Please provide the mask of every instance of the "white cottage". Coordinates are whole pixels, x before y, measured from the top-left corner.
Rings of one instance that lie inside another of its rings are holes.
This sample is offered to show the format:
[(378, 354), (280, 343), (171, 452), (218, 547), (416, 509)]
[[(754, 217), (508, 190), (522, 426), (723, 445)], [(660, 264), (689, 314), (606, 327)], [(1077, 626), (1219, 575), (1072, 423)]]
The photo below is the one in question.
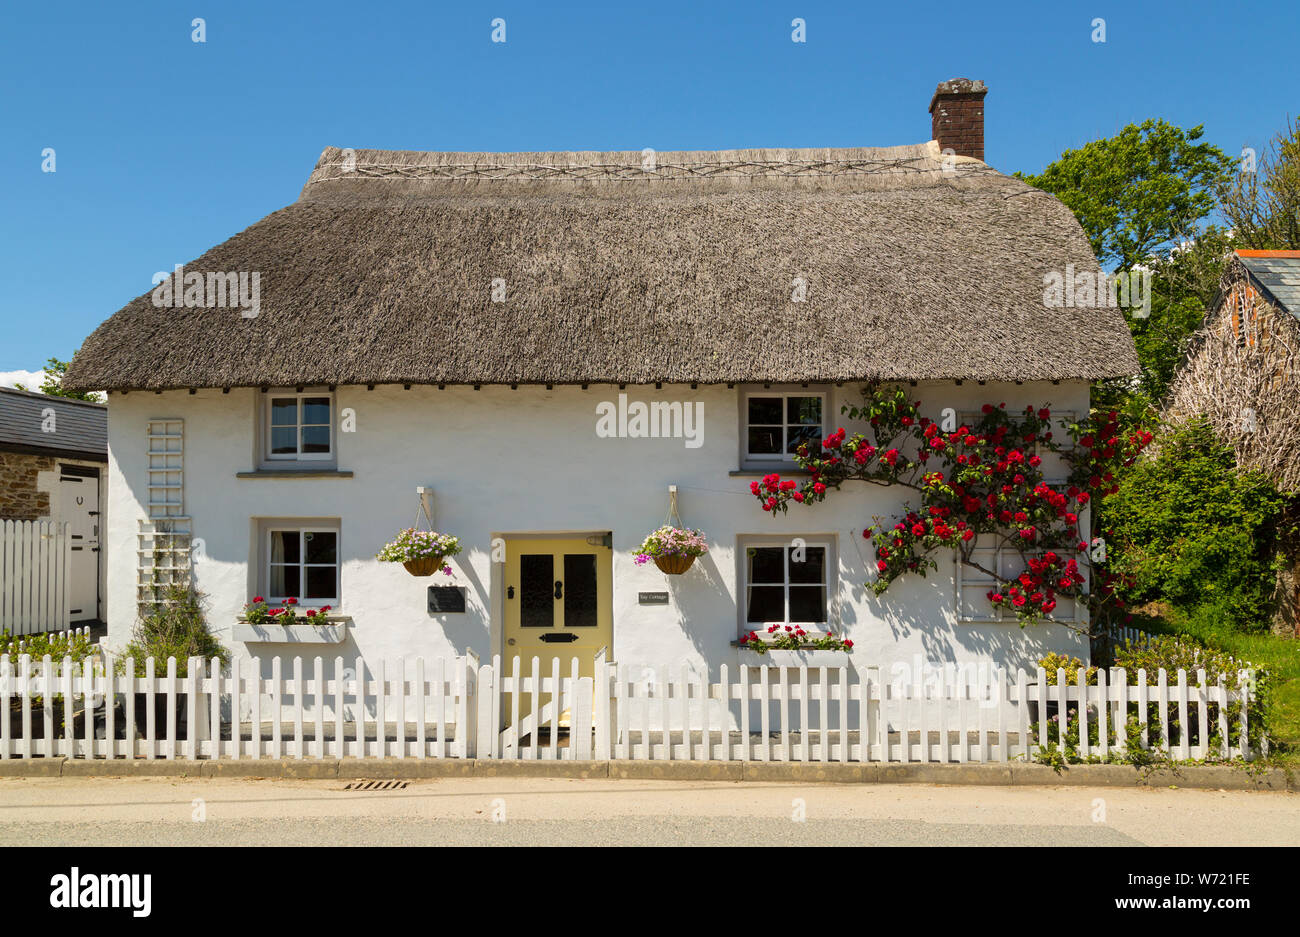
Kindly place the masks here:
[[(935, 140), (903, 147), (702, 152), (456, 153), (325, 149), (297, 201), (217, 246), (115, 314), (86, 341), (68, 373), (68, 386), (109, 392), (108, 640), (125, 642), (159, 575), (191, 551), (213, 630), (242, 654), (388, 657), (474, 653), (588, 659), (599, 648), (633, 666), (688, 665), (702, 673), (746, 660), (737, 639), (772, 620), (848, 636), (853, 667), (917, 660), (1025, 666), (1049, 650), (1089, 653), (1077, 629), (1001, 621), (957, 563), (873, 597), (874, 558), (862, 528), (903, 508), (905, 491), (867, 485), (777, 518), (762, 512), (748, 485), (770, 471), (790, 472), (792, 441), (830, 434), (867, 380), (901, 381), (929, 413), (977, 411), (987, 401), (1085, 415), (1091, 381), (1136, 371), (1134, 347), (1117, 309), (1044, 307), (1045, 274), (1098, 268), (1078, 222), (1059, 201), (982, 163), (982, 84), (943, 83), (931, 104)], [(331, 606), (344, 620), (314, 647), (270, 643), (235, 625), (253, 596)], [(423, 500), (437, 529), (462, 539), (450, 577), (416, 578), (375, 553), (414, 518)], [(710, 551), (678, 577), (633, 561), (641, 538), (664, 522), (673, 498), (683, 523), (706, 531)], [(622, 418), (638, 404), (668, 418), (655, 434)], [(788, 558), (796, 538), (808, 554), (794, 573)]]

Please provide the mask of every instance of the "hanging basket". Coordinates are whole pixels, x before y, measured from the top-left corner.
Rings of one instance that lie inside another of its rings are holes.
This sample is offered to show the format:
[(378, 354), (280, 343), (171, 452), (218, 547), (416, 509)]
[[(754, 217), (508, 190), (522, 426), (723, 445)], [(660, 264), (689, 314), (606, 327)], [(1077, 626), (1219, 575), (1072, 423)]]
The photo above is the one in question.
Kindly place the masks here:
[(428, 556), (404, 561), (402, 566), (414, 577), (428, 577), (439, 571), (444, 565), (444, 556)]
[(697, 557), (686, 555), (653, 556), (656, 566), (664, 573), (670, 575), (679, 575), (685, 573), (693, 564)]

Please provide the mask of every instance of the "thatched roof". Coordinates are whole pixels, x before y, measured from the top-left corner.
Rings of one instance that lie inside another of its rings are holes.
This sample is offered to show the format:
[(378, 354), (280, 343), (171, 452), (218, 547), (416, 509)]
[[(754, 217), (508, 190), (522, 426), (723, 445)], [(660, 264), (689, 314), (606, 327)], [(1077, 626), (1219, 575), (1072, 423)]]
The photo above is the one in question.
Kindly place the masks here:
[[(1043, 276), (1049, 270), (1097, 268), (1076, 218), (1058, 200), (969, 158), (945, 168), (936, 143), (890, 148), (657, 153), (651, 166), (642, 153), (430, 153), (364, 150), (325, 149), (299, 198), (185, 266), (187, 272), (260, 272), (260, 314), (246, 319), (237, 309), (156, 307), (147, 293), (118, 311), (84, 343), (64, 384), (79, 389), (154, 389), (305, 384), (836, 381), (878, 378), (1043, 379), (1113, 377), (1138, 370), (1132, 342), (1118, 309), (1043, 308)], [(796, 277), (806, 282), (806, 302), (791, 302)], [(492, 302), (493, 280), (505, 280), (505, 303)]]

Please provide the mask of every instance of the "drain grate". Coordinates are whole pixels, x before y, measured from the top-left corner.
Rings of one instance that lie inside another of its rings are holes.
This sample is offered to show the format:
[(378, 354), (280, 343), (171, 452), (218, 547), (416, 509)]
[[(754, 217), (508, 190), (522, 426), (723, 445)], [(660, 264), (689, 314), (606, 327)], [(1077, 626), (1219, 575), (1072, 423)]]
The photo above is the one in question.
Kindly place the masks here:
[(361, 780), (348, 783), (342, 790), (347, 791), (385, 791), (403, 789), (407, 788), (409, 782), (400, 780)]

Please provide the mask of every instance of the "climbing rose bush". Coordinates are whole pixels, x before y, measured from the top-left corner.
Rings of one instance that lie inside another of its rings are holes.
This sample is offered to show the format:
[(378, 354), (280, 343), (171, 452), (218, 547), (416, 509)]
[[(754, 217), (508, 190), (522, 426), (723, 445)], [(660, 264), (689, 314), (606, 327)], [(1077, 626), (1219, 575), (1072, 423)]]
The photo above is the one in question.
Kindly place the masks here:
[(705, 533), (699, 529), (690, 529), (664, 526), (649, 534), (637, 549), (634, 562), (641, 566), (657, 556), (686, 556), (697, 557), (708, 552)]
[[(902, 387), (871, 385), (863, 389), (864, 405), (842, 408), (848, 419), (866, 424), (870, 431), (850, 435), (841, 427), (820, 442), (800, 446), (794, 462), (810, 474), (800, 481), (769, 474), (749, 487), (767, 513), (787, 512), (791, 504), (814, 505), (850, 481), (907, 487), (916, 491), (916, 507), (910, 501), (902, 518), (866, 527), (862, 536), (874, 544), (877, 579), (868, 585), (880, 596), (901, 576), (937, 569), (936, 552), (954, 549), (961, 563), (994, 578), (997, 584), (986, 596), (993, 607), (1015, 615), (1023, 626), (1050, 616), (1062, 597), (1082, 597), (1090, 580), (1099, 587), (1089, 599), (1097, 613), (1117, 603), (1115, 583), (1098, 564), (1104, 561), (1104, 545), (1095, 551), (1085, 535), (1081, 516), (1092, 502), (1118, 491), (1113, 474), (1121, 466), (1131, 464), (1153, 436), (1142, 428), (1121, 429), (1117, 413), (1095, 414), (1086, 421), (1064, 426), (1074, 445), (1065, 448), (1055, 437), (1050, 407), (1029, 407), (1012, 415), (1004, 404), (983, 404), (978, 418), (964, 425), (952, 420), (948, 429), (920, 414), (920, 401), (912, 401)], [(1007, 549), (1020, 556), (1019, 570), (1010, 576), (984, 566), (973, 554), (977, 546)], [(1048, 485), (1044, 476), (1044, 454), (1056, 454), (1064, 461), (1068, 477), (1063, 485)]]

